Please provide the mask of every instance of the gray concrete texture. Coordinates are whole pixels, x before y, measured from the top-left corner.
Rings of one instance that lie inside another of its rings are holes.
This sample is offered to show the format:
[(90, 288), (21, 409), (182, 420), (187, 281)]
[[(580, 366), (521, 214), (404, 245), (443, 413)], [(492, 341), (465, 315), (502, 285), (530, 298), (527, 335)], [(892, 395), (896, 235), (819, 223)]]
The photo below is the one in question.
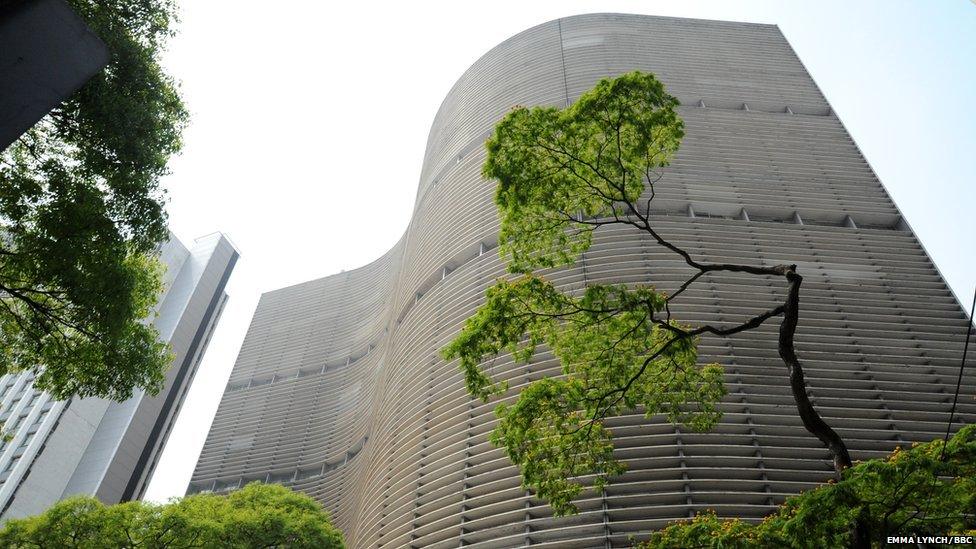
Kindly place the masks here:
[[(517, 469), (486, 438), (495, 424), (494, 407), (468, 397), (457, 364), (441, 361), (437, 351), (453, 338), (505, 266), (495, 253), (498, 225), (491, 184), (480, 177), (484, 139), (512, 105), (566, 105), (602, 78), (637, 69), (654, 72), (681, 102), (687, 137), (657, 190), (653, 219), (661, 233), (705, 262), (796, 263), (805, 278), (797, 343), (815, 405), (851, 447), (855, 459), (881, 457), (898, 445), (937, 438), (945, 429), (966, 328), (963, 311), (837, 117), (776, 26), (629, 15), (600, 14), (566, 18), (534, 27), (498, 45), (464, 73), (442, 104), (431, 129), (412, 221), (401, 239), (384, 257), (359, 269), (266, 293), (259, 302), (188, 491), (231, 490), (252, 480), (278, 482), (309, 494), (325, 504), (353, 547), (625, 547), (668, 522), (711, 508), (724, 517), (761, 518), (790, 495), (816, 486), (833, 474), (826, 449), (800, 425), (776, 348), (775, 323), (728, 339), (706, 337), (700, 342), (701, 361), (724, 364), (728, 391), (722, 422), (710, 433), (695, 433), (638, 412), (610, 419), (618, 456), (629, 468), (601, 493), (585, 492), (578, 515), (554, 519), (548, 506), (521, 487)], [(681, 260), (632, 229), (598, 230), (593, 246), (575, 266), (551, 273), (550, 278), (568, 291), (593, 283), (649, 283), (671, 291), (691, 274)], [(703, 277), (674, 310), (683, 321), (720, 323), (746, 319), (784, 296), (782, 281), (732, 274)], [(489, 371), (513, 388), (501, 401), (511, 401), (525, 383), (561, 372), (558, 362), (545, 352), (527, 365), (515, 365), (508, 355), (490, 361)], [(956, 424), (973, 421), (976, 403), (962, 398)], [(972, 395), (976, 378), (967, 375), (962, 391)]]

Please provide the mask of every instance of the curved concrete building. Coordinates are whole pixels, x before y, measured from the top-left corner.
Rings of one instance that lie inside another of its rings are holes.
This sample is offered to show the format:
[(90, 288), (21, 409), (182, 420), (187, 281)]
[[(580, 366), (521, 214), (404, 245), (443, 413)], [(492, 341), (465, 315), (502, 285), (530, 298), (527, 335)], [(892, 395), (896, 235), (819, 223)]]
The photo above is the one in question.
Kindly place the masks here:
[[(401, 240), (384, 256), (360, 269), (269, 292), (260, 300), (188, 491), (229, 490), (253, 480), (280, 482), (324, 502), (352, 547), (619, 547), (669, 522), (710, 507), (723, 516), (760, 518), (788, 496), (827, 480), (832, 471), (827, 452), (799, 423), (776, 347), (775, 323), (731, 339), (702, 339), (702, 360), (722, 362), (728, 374), (723, 422), (704, 435), (638, 413), (611, 419), (618, 455), (630, 468), (602, 493), (586, 492), (576, 516), (553, 518), (548, 506), (521, 488), (517, 469), (486, 439), (494, 424), (493, 406), (469, 398), (456, 364), (442, 362), (437, 353), (481, 302), (485, 290), (505, 269), (494, 250), (498, 231), (492, 184), (480, 178), (484, 142), (494, 124), (514, 105), (566, 105), (601, 78), (637, 69), (654, 72), (681, 102), (688, 135), (658, 190), (654, 218), (662, 232), (703, 260), (766, 263), (796, 262), (805, 278), (798, 346), (816, 405), (861, 459), (880, 456), (900, 443), (937, 438), (945, 429), (966, 327), (963, 311), (804, 67), (776, 26), (627, 15), (600, 14), (566, 18), (534, 27), (495, 47), (464, 73), (438, 110), (430, 134), (412, 220)], [(578, 264), (549, 275), (566, 290), (592, 282), (650, 282), (671, 290), (690, 274), (681, 260), (633, 231), (606, 228)], [(753, 315), (785, 292), (781, 282), (731, 274), (702, 279), (682, 301), (678, 314), (688, 322), (730, 322)], [(487, 368), (513, 387), (560, 371), (558, 363), (545, 353), (526, 366), (498, 356)], [(972, 421), (976, 407), (970, 399), (960, 400), (961, 421)], [(973, 393), (974, 377), (964, 379), (964, 395)]]

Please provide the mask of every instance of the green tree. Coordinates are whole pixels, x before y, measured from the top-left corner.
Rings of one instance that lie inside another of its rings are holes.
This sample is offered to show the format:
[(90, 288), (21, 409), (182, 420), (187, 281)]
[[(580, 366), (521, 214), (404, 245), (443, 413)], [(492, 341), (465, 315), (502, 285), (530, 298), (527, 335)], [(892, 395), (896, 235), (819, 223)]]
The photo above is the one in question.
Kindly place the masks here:
[(291, 548), (340, 549), (344, 546), (342, 533), (331, 524), (328, 513), (312, 498), (279, 485), (254, 482), (228, 495), (196, 494), (162, 505), (135, 501), (108, 506), (91, 497), (75, 497), (57, 503), (41, 515), (7, 521), (0, 533), (0, 546), (13, 549), (47, 547), (83, 548), (88, 549), (113, 548), (170, 549), (195, 548)]
[(976, 424), (963, 427), (945, 446), (942, 439), (904, 449), (897, 449), (886, 459), (861, 462), (844, 471), (842, 481), (825, 484), (792, 498), (757, 526), (737, 520), (720, 520), (712, 513), (702, 514), (689, 521), (679, 521), (653, 534), (648, 542), (637, 546), (642, 549), (709, 547), (735, 548), (770, 547), (822, 548), (846, 546), (852, 542), (850, 524), (858, 519), (866, 521), (872, 546), (884, 547), (888, 536), (943, 536), (949, 534), (976, 535)]
[(188, 117), (173, 82), (159, 66), (159, 55), (175, 18), (174, 0), (70, 0), (71, 6), (109, 47), (111, 57), (107, 67), (0, 154), (0, 374), (25, 370), (38, 370), (37, 385), (62, 399), (74, 395), (126, 399), (135, 387), (158, 392), (170, 357), (154, 329), (142, 321), (152, 310), (161, 287), (156, 248), (167, 237), (164, 194), (159, 184), (169, 158), (181, 148), (180, 135)]
[[(716, 264), (701, 261), (657, 232), (650, 214), (656, 186), (685, 134), (677, 109), (678, 103), (652, 74), (635, 72), (602, 81), (567, 108), (515, 108), (500, 121), (488, 143), (483, 175), (498, 182), (495, 198), (501, 221), (499, 254), (509, 261), (510, 276), (488, 290), (486, 300), (442, 353), (444, 359), (458, 359), (470, 394), (486, 400), (507, 390), (480, 367), (484, 360), (501, 352), (511, 352), (517, 361), (528, 361), (542, 343), (561, 361), (563, 375), (535, 381), (522, 388), (514, 404), (497, 406), (498, 423), (490, 438), (520, 467), (524, 483), (549, 502), (556, 515), (577, 511), (572, 501), (588, 483), (599, 489), (624, 468), (613, 456), (612, 432), (604, 426), (604, 418), (639, 409), (649, 417), (660, 414), (698, 430), (707, 429), (721, 418), (717, 404), (725, 393), (720, 365), (698, 364), (697, 341), (702, 334), (725, 337), (755, 328), (774, 317), (780, 317), (779, 351), (803, 425), (829, 448), (838, 472), (852, 464), (842, 439), (824, 422), (807, 398), (802, 366), (793, 347), (802, 278), (793, 265)], [(591, 244), (594, 232), (606, 226), (625, 227), (642, 233), (687, 263), (694, 273), (669, 295), (646, 285), (592, 285), (578, 292), (562, 292), (536, 271), (572, 264)], [(736, 324), (688, 326), (671, 317), (670, 305), (698, 280), (726, 273), (744, 273), (784, 283), (786, 299)]]

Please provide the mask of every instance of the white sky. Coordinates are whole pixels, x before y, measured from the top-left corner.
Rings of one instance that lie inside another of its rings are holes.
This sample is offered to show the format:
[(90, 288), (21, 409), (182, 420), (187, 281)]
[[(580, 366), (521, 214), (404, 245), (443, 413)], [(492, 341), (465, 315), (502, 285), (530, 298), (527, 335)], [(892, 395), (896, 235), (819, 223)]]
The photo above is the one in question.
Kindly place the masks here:
[(165, 65), (178, 80), (192, 115), (182, 155), (171, 162), (172, 174), (167, 179), (171, 228), (184, 242), (219, 229), (233, 240), (243, 254), (227, 287), (230, 299), (147, 492), (146, 499), (161, 501), (184, 493), (261, 292), (362, 266), (388, 250), (405, 230), (411, 212), (429, 127), (440, 102), (463, 71), (497, 43), (527, 28), (563, 16), (592, 12), (623, 12), (778, 24), (967, 309), (976, 283), (976, 189), (976, 5), (966, 0), (845, 2), (609, 1), (355, 2), (183, 0), (180, 33), (171, 43)]

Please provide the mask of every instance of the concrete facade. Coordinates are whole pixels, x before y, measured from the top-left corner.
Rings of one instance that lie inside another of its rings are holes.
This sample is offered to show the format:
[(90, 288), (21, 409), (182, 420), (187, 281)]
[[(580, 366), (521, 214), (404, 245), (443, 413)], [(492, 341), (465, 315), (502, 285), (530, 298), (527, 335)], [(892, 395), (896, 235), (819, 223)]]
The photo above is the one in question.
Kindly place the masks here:
[(50, 111), (62, 103), (108, 63), (110, 55), (107, 47), (86, 25), (64, 0), (4, 0), (0, 5), (0, 80), (0, 151), (5, 149)]
[[(498, 227), (492, 184), (480, 178), (484, 143), (494, 124), (514, 105), (566, 105), (602, 78), (638, 69), (655, 73), (681, 102), (687, 137), (656, 191), (653, 220), (661, 233), (702, 260), (763, 264), (797, 263), (804, 280), (797, 345), (815, 405), (850, 446), (855, 459), (879, 457), (900, 444), (934, 439), (944, 432), (966, 329), (963, 311), (841, 123), (776, 26), (629, 15), (601, 14), (565, 18), (534, 27), (498, 45), (464, 73), (442, 104), (431, 129), (412, 220), (400, 241), (385, 256), (362, 268), (266, 293), (260, 300), (189, 487), (189, 492), (231, 490), (253, 480), (279, 482), (323, 501), (352, 547), (626, 547), (649, 531), (707, 508), (727, 517), (759, 519), (790, 495), (817, 485), (833, 474), (826, 449), (800, 425), (776, 348), (776, 323), (728, 339), (702, 338), (701, 361), (724, 364), (728, 391), (722, 422), (710, 433), (696, 433), (638, 413), (610, 419), (618, 456), (629, 468), (601, 493), (586, 492), (578, 515), (554, 519), (547, 505), (522, 488), (516, 468), (486, 440), (495, 423), (494, 406), (469, 398), (456, 364), (443, 362), (437, 354), (482, 301), (485, 289), (505, 270), (495, 251)], [(596, 232), (593, 246), (577, 264), (548, 276), (566, 290), (592, 282), (648, 283), (670, 292), (691, 274), (681, 260), (634, 230), (606, 228)], [(673, 310), (682, 321), (720, 323), (749, 318), (783, 296), (786, 287), (778, 280), (726, 274), (701, 278)], [(524, 366), (505, 355), (491, 361), (488, 371), (510, 383), (509, 401), (524, 383), (561, 371), (558, 362), (545, 353)], [(957, 423), (973, 422), (976, 403), (962, 398)], [(971, 374), (963, 381), (963, 394), (971, 394), (976, 380)]]
[(6, 421), (5, 430), (13, 434), (13, 439), (0, 447), (0, 520), (33, 515), (42, 512), (60, 499), (76, 494), (93, 495), (108, 504), (140, 498), (166, 441), (169, 431), (227, 299), (224, 289), (239, 253), (223, 235), (216, 233), (197, 239), (189, 249), (174, 237), (161, 248), (161, 259), (167, 267), (164, 286), (153, 322), (163, 340), (170, 344), (175, 359), (166, 374), (164, 389), (154, 398), (139, 391), (123, 403), (94, 398), (57, 401), (33, 387), (33, 373), (6, 375), (0, 379), (0, 421)]

